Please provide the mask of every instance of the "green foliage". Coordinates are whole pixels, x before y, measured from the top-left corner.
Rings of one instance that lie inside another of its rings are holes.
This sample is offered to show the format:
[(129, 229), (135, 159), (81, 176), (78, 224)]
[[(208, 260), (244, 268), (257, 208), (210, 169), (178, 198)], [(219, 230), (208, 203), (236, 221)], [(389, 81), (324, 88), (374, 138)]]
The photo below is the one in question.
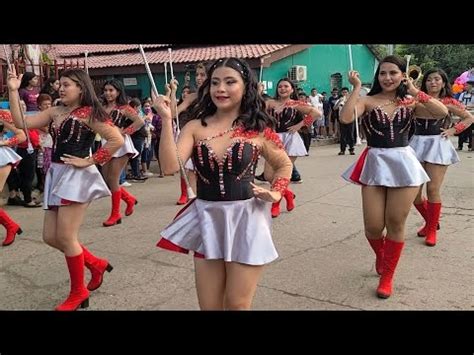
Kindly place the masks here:
[(412, 56), (410, 62), (411, 64), (415, 64), (421, 66), (423, 72), (434, 67), (443, 69), (447, 74), (450, 80), (452, 81), (461, 74), (474, 66), (474, 44), (453, 44), (429, 45), (417, 44), (413, 45), (407, 44), (402, 45), (397, 45), (395, 48), (395, 53), (402, 56), (409, 54)]

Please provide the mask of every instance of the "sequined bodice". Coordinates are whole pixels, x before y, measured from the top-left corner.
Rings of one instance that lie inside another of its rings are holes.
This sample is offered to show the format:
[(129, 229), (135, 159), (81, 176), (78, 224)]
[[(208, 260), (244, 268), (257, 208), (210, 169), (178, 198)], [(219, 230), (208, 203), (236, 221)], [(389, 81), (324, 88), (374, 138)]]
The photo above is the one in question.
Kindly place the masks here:
[(133, 121), (124, 115), (120, 107), (117, 107), (112, 110), (109, 115), (113, 122), (115, 126), (119, 127), (120, 128), (126, 128), (132, 124), (133, 124)]
[(259, 148), (255, 143), (244, 137), (233, 137), (231, 142), (226, 149), (223, 156), (218, 156), (212, 147), (210, 139), (198, 141), (194, 146), (192, 156), (197, 176), (197, 196), (201, 199), (213, 201), (220, 201), (243, 200), (253, 197), (252, 187), (250, 184), (254, 178), (260, 152)]
[(417, 117), (415, 119), (415, 135), (438, 135), (442, 133), (442, 128), (447, 129), (451, 121), (450, 116), (447, 116), (441, 119), (437, 119)]
[(408, 146), (409, 132), (413, 119), (413, 109), (403, 105), (397, 107), (391, 116), (388, 115), (384, 109), (378, 106), (369, 111), (362, 117), (361, 122), (366, 134), (368, 146), (373, 147), (387, 148)]
[(273, 108), (269, 110), (269, 114), (275, 118), (277, 122), (276, 132), (280, 133), (287, 132), (289, 127), (295, 125), (303, 120), (303, 114), (297, 110), (293, 107), (287, 107), (289, 106), (283, 108), (283, 110), (279, 112), (275, 112), (275, 109)]
[(84, 116), (88, 116), (90, 109), (88, 108), (80, 108), (70, 113), (69, 116), (58, 125), (53, 121), (49, 124), (49, 132), (53, 140), (53, 145), (52, 162), (61, 162), (60, 157), (67, 154), (83, 158), (90, 155), (90, 148), (91, 148), (96, 134), (82, 121)]

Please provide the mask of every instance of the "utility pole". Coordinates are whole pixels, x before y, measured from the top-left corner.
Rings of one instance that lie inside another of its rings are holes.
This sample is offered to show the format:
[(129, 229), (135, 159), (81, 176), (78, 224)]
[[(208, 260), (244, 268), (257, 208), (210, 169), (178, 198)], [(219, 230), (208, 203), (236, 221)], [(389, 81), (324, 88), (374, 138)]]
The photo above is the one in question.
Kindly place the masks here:
[(388, 43), (387, 48), (388, 55), (393, 55), (394, 46), (393, 44), (389, 44)]

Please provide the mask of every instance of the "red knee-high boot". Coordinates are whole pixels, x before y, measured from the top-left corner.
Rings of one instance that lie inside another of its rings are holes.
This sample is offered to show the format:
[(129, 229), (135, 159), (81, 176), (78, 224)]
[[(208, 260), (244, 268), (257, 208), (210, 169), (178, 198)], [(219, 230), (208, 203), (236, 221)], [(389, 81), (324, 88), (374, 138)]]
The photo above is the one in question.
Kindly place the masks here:
[(285, 198), (287, 206), (287, 211), (291, 211), (295, 208), (295, 204), (294, 202), (295, 198), (295, 194), (288, 188), (284, 191), (283, 196)]
[(91, 274), (91, 279), (87, 286), (88, 291), (93, 291), (99, 288), (103, 281), (103, 276), (105, 271), (110, 272), (114, 269), (106, 259), (101, 259), (93, 255), (88, 249), (81, 245), (83, 250), (84, 258), (84, 263), (86, 267), (90, 270)]
[(19, 225), (12, 220), (10, 216), (6, 213), (6, 211), (0, 208), (0, 224), (4, 226), (5, 227), (7, 232), (6, 237), (3, 242), (2, 244), (3, 246), (7, 246), (13, 243), (17, 233), (19, 236), (23, 232)]
[(384, 237), (382, 236), (381, 238), (377, 239), (371, 239), (367, 238), (368, 241), (370, 245), (374, 251), (376, 255), (376, 272), (380, 275), (382, 275), (383, 271), (384, 246)]
[(89, 292), (84, 285), (84, 255), (81, 251), (81, 254), (71, 257), (65, 256), (70, 276), (70, 280), (71, 284), (70, 293), (68, 297), (63, 303), (56, 307), (56, 311), (76, 311), (79, 307), (83, 308), (87, 308), (89, 305)]
[(378, 287), (377, 292), (378, 297), (383, 298), (388, 298), (392, 293), (392, 281), (402, 250), (404, 246), (404, 242), (397, 242), (390, 239), (389, 240), (387, 235), (385, 239), (384, 249), (383, 268)]
[[(427, 226), (429, 217), (428, 212), (428, 200), (426, 199), (425, 198), (421, 204), (414, 204), (414, 205), (425, 221), (425, 225), (420, 229), (418, 230), (417, 235), (420, 237), (425, 237), (426, 235)], [(440, 228), (439, 222), (437, 225), (437, 230), (441, 229)]]
[(429, 246), (436, 246), (437, 230), (437, 226), (439, 221), (441, 209), (441, 203), (433, 203), (428, 201), (428, 215), (429, 217), (426, 231), (425, 244)]
[(272, 203), (271, 212), (272, 218), (275, 218), (279, 216), (280, 212), (280, 207), (281, 199), (277, 202)]
[(418, 204), (414, 204), (415, 207), (424, 219), (425, 223), (422, 228), (419, 229), (417, 233), (418, 236), (420, 237), (424, 237), (426, 234), (426, 229), (428, 221), (427, 201), (426, 199), (423, 199), (422, 203)]
[(119, 190), (112, 192), (112, 197), (111, 195), (112, 203), (112, 209), (111, 214), (108, 219), (104, 222), (103, 221), (103, 226), (107, 227), (122, 223), (121, 222), (120, 206), (121, 196), (121, 191), (119, 188)]
[(126, 202), (127, 206), (125, 212), (125, 216), (130, 216), (134, 211), (134, 206), (138, 204), (138, 202), (136, 198), (124, 188), (120, 188), (121, 194), (121, 199)]
[(177, 200), (177, 205), (183, 205), (187, 203), (188, 202), (187, 189), (185, 180), (182, 176), (180, 179), (181, 193), (181, 195), (178, 201)]

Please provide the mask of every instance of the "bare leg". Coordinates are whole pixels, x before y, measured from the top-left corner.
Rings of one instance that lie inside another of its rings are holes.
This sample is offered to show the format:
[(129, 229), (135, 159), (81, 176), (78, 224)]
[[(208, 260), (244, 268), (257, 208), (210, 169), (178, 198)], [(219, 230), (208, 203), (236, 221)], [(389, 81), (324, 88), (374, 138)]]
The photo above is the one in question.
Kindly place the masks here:
[(56, 219), (56, 245), (59, 246), (66, 256), (74, 256), (82, 253), (82, 249), (78, 240), (79, 229), (83, 221), (88, 204), (84, 203), (74, 203), (68, 206), (62, 206), (58, 208)]
[(260, 266), (248, 265), (235, 262), (225, 263), (226, 273), (226, 282), (224, 303), (225, 309), (234, 310), (247, 310), (251, 308), (252, 302), (256, 291), (257, 285), (263, 271), (263, 265)]
[(362, 196), (363, 210), (365, 234), (368, 239), (379, 239), (383, 234), (385, 226), (385, 211), (387, 188), (374, 186), (364, 186), (362, 189)]
[(120, 188), (119, 183), (119, 179), (122, 171), (125, 167), (129, 158), (127, 154), (123, 156), (118, 158), (113, 158), (106, 164), (102, 167), (103, 171), (104, 178), (108, 186), (112, 192), (118, 191)]
[(199, 258), (194, 258), (195, 268), (195, 272), (196, 288), (199, 304), (201, 310), (224, 310), (224, 298), (226, 279), (226, 270), (223, 260), (207, 260)]
[(406, 220), (419, 189), (419, 187), (405, 187), (403, 188), (387, 188), (387, 196), (385, 212), (385, 219), (387, 231), (387, 235), (389, 235), (392, 240), (399, 242), (404, 242), (404, 232)]
[(427, 194), (429, 202), (441, 202), (441, 198), (440, 191), (448, 166), (425, 163), (425, 169), (431, 180), (431, 181), (427, 183)]

